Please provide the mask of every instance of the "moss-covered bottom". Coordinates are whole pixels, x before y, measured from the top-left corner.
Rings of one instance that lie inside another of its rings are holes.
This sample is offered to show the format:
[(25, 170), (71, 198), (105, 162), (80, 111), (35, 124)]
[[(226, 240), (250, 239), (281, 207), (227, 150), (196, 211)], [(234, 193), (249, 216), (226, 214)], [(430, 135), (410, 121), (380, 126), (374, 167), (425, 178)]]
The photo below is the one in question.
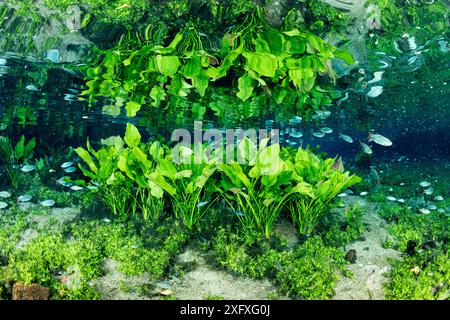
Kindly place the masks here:
[[(0, 211), (0, 299), (12, 299), (14, 283), (41, 285), (50, 289), (50, 299), (188, 299), (192, 297), (207, 299), (237, 298), (278, 299), (282, 298), (305, 299), (338, 299), (356, 297), (341, 291), (353, 287), (361, 291), (368, 291), (368, 273), (375, 264), (379, 272), (379, 292), (355, 296), (360, 298), (413, 299), (448, 299), (450, 290), (449, 235), (450, 226), (448, 185), (441, 175), (422, 171), (425, 176), (409, 177), (402, 173), (401, 178), (394, 171), (382, 176), (383, 182), (378, 185), (361, 184), (352, 192), (370, 191), (368, 196), (348, 196), (341, 199), (343, 205), (322, 218), (315, 234), (300, 238), (286, 215), (278, 221), (269, 240), (253, 230), (242, 228), (234, 215), (225, 210), (215, 209), (207, 214), (196, 229), (190, 231), (169, 214), (152, 224), (115, 218), (94, 198), (82, 192), (69, 193), (48, 188), (32, 179), (23, 183), (34, 199), (56, 198), (56, 207), (46, 208), (38, 204), (9, 202), (8, 208)], [(422, 214), (416, 204), (424, 191), (418, 184), (423, 180), (428, 180), (434, 185), (434, 196), (440, 195), (442, 200), (425, 199), (425, 204), (435, 204), (436, 208), (428, 214)], [(390, 195), (406, 198), (405, 203), (393, 202), (385, 199)], [(219, 288), (208, 288), (204, 283), (208, 283)], [(386, 261), (377, 259), (385, 254)], [(388, 260), (389, 254), (397, 258)], [(15, 192), (13, 197), (23, 193)]]

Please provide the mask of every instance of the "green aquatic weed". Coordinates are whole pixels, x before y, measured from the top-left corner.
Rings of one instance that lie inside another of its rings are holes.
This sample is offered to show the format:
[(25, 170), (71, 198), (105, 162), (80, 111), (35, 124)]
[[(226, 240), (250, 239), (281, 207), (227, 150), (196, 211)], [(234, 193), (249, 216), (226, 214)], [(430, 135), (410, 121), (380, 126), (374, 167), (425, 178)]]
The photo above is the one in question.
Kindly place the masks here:
[(290, 194), (285, 188), (288, 188), (290, 181), (291, 173), (287, 165), (280, 157), (280, 144), (275, 144), (267, 147), (268, 139), (265, 139), (260, 143), (259, 148), (249, 138), (244, 138), (239, 144), (237, 148), (237, 152), (240, 158), (244, 159), (244, 164), (240, 164), (236, 162), (219, 165), (219, 169), (223, 174), (220, 184), (219, 190), (243, 226), (247, 228), (254, 228), (263, 234), (264, 236), (269, 237), (273, 226)]
[(288, 203), (289, 211), (300, 234), (305, 235), (310, 235), (313, 231), (322, 215), (329, 211), (332, 206), (332, 202), (337, 195), (344, 190), (360, 181), (360, 178), (347, 172), (342, 172), (338, 169), (332, 167), (337, 159), (329, 159), (323, 160), (310, 152), (299, 148), (295, 156), (291, 161), (294, 172), (292, 176), (295, 184), (292, 190), (293, 195)]
[(13, 188), (16, 189), (18, 186), (18, 175), (20, 170), (19, 165), (25, 162), (31, 158), (33, 154), (34, 150), (36, 146), (36, 142), (35, 138), (30, 139), (26, 144), (25, 141), (25, 136), (21, 136), (21, 137), (14, 146), (8, 137), (0, 136), (0, 158), (5, 165), (5, 169), (7, 173)]

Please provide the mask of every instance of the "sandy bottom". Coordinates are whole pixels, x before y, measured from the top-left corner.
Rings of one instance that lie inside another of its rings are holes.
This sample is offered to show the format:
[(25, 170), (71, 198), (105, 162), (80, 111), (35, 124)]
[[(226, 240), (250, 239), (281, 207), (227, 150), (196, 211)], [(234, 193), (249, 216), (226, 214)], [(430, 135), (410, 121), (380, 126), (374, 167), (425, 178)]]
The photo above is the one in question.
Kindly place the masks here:
[(346, 197), (346, 202), (353, 205), (357, 204), (364, 212), (363, 222), (367, 225), (363, 241), (357, 241), (345, 247), (346, 250), (355, 249), (357, 254), (357, 261), (347, 267), (353, 273), (353, 277), (349, 278), (342, 276), (338, 282), (335, 289), (335, 294), (332, 299), (339, 300), (379, 300), (384, 299), (382, 287), (387, 280), (386, 275), (390, 268), (389, 259), (400, 259), (400, 254), (397, 250), (383, 248), (382, 244), (385, 240), (391, 238), (384, 227), (386, 224), (385, 220), (378, 216), (376, 212), (376, 204), (370, 203), (359, 197)]

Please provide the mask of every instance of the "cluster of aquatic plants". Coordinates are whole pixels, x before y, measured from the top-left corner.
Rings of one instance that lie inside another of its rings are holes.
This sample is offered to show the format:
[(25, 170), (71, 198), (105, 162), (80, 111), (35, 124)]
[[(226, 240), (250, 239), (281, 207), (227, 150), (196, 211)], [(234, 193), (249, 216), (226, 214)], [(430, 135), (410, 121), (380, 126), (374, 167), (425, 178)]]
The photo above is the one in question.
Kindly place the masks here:
[(419, 215), (407, 207), (389, 204), (385, 204), (378, 210), (379, 214), (389, 222), (388, 229), (393, 238), (393, 242), (389, 242), (385, 244), (404, 253), (402, 260), (392, 262), (392, 269), (389, 275), (389, 280), (385, 286), (386, 298), (391, 299), (433, 299), (448, 298), (450, 290), (449, 237), (450, 218), (444, 214), (435, 213), (427, 215)]
[(129, 123), (123, 140), (119, 135), (103, 141), (104, 146), (96, 152), (88, 142), (87, 150), (77, 147), (76, 151), (89, 167), (80, 166), (83, 173), (97, 185), (101, 199), (109, 206), (116, 215), (138, 217), (154, 223), (161, 216), (165, 203), (170, 203), (175, 216), (183, 221), (188, 228), (192, 229), (206, 212), (219, 195), (227, 202), (244, 227), (253, 228), (268, 237), (275, 222), (283, 209), (288, 210), (301, 234), (311, 234), (321, 215), (329, 210), (336, 195), (343, 190), (361, 181), (358, 177), (345, 173), (333, 167), (335, 159), (322, 160), (308, 151), (299, 148), (296, 152), (281, 148), (279, 144), (268, 145), (270, 138), (264, 138), (258, 146), (245, 137), (232, 152), (240, 161), (225, 161), (225, 155), (218, 152), (208, 155), (209, 149), (199, 144), (192, 147), (179, 145), (172, 149), (157, 142), (149, 144), (142, 143), (138, 129)]
[[(282, 235), (272, 237), (270, 241), (265, 241), (244, 230), (234, 232), (228, 228), (220, 227), (211, 241), (211, 249), (213, 250), (215, 262), (221, 267), (234, 274), (258, 279), (269, 277), (278, 285), (281, 293), (288, 294), (293, 297), (304, 299), (326, 299), (333, 295), (336, 282), (338, 280), (337, 271), (346, 271), (345, 266), (344, 253), (340, 247), (356, 239), (352, 229), (353, 222), (345, 223), (340, 226), (347, 226), (341, 229), (338, 223), (330, 222), (320, 235), (308, 238), (302, 242), (294, 245), (285, 240)], [(345, 241), (335, 243), (331, 243), (324, 238), (325, 233), (329, 239), (339, 238)]]
[[(36, 283), (49, 288), (53, 299), (97, 299), (101, 297), (94, 283), (95, 279), (102, 276), (105, 272), (103, 266), (106, 259), (115, 260), (118, 270), (125, 275), (135, 275), (146, 274), (153, 280), (157, 280), (164, 276), (174, 255), (178, 253), (188, 238), (183, 228), (172, 221), (168, 221), (154, 228), (138, 228), (132, 223), (128, 223), (101, 221), (79, 221), (62, 226), (62, 230), (51, 228), (51, 219), (44, 213), (43, 218), (49, 218), (48, 223), (38, 228), (30, 222), (29, 218), (35, 214), (42, 215), (33, 209), (27, 211), (18, 211), (3, 215), (0, 221), (0, 286), (2, 293), (1, 298), (8, 298), (11, 293), (11, 286), (17, 282), (28, 284)], [(18, 246), (19, 241), (23, 240), (22, 233), (29, 228), (38, 230), (39, 235)], [(141, 237), (140, 232), (146, 233), (150, 237)], [(66, 238), (67, 233), (72, 236)]]
[(11, 183), (13, 188), (16, 188), (18, 183), (18, 173), (20, 169), (19, 165), (26, 162), (33, 154), (36, 143), (35, 139), (33, 138), (26, 143), (25, 142), (25, 136), (21, 136), (19, 140), (15, 145), (11, 142), (9, 138), (0, 135), (0, 159), (4, 165), (6, 171)]

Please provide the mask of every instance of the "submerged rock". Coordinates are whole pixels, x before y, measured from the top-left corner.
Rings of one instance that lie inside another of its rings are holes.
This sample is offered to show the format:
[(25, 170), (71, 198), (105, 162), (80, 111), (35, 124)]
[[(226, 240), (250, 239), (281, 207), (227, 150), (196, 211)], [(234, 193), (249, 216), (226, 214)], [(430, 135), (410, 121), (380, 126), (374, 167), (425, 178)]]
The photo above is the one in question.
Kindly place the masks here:
[(50, 296), (50, 289), (36, 284), (27, 285), (17, 282), (13, 285), (12, 294), (12, 300), (48, 300)]
[(352, 249), (351, 249), (346, 253), (345, 257), (345, 261), (346, 260), (353, 264), (354, 263), (356, 262), (357, 258), (357, 254), (356, 250)]

